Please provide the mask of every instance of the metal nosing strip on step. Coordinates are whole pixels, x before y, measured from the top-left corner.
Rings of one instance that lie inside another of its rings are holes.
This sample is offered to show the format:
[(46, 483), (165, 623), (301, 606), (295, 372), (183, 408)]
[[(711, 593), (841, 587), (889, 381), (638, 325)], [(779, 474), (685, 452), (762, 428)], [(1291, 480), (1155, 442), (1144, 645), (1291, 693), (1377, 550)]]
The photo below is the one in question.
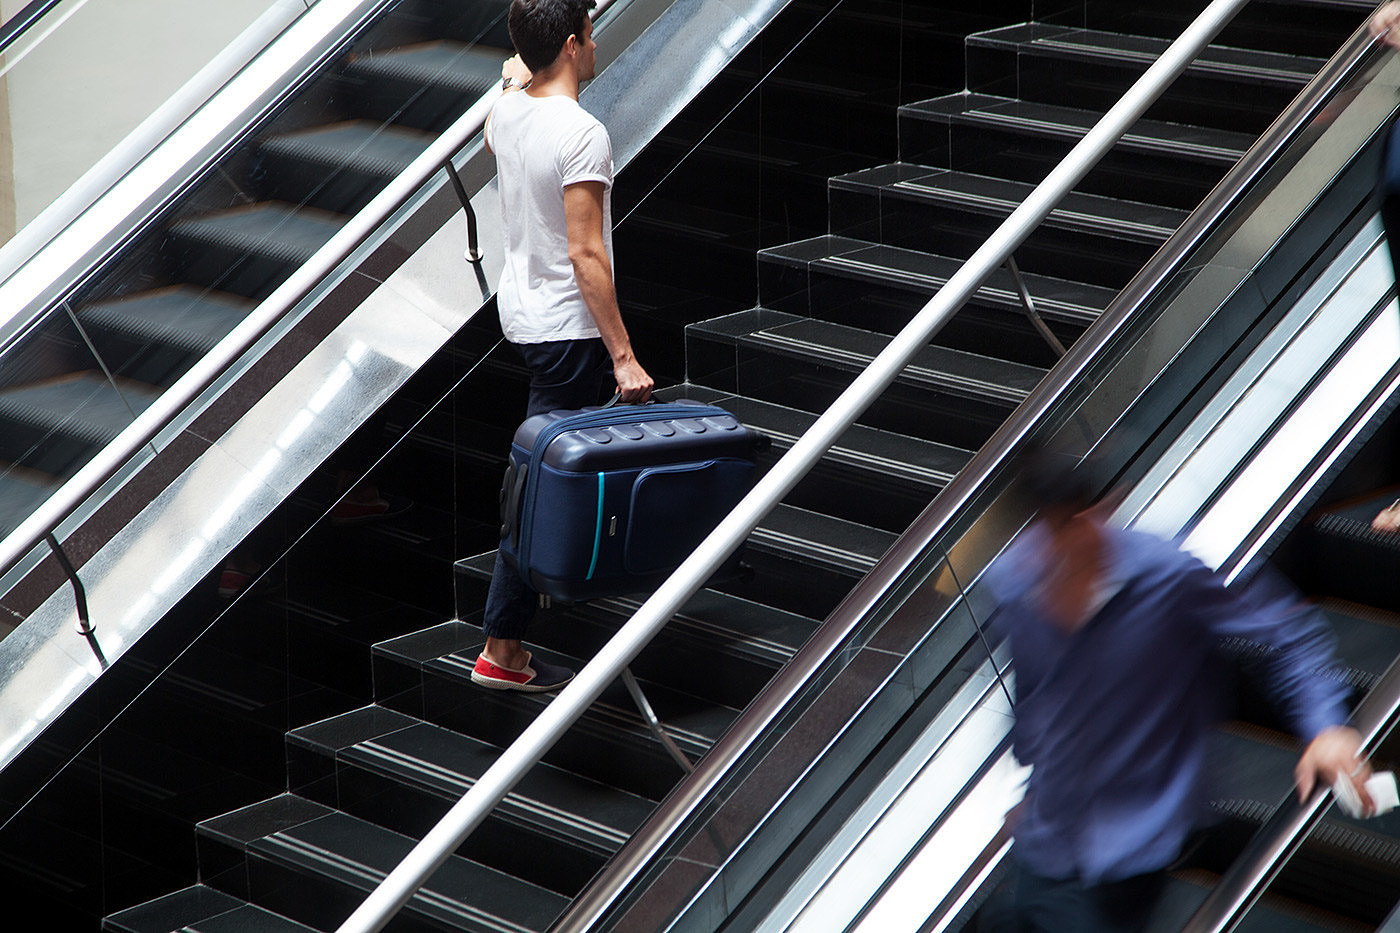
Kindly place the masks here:
[(386, 873), (358, 861), (290, 835), (285, 831), (279, 831), (263, 838), (276, 842), (290, 851), (304, 855), (333, 866), (354, 877), (375, 885), (382, 881)]
[[(1157, 151), (1166, 151), (1185, 156), (1198, 156), (1212, 159), (1236, 161), (1243, 155), (1243, 150), (1182, 141), (1173, 138), (1127, 133), (1121, 137), (1120, 142)], [(1019, 116), (1013, 116), (990, 110), (974, 109), (965, 113), (976, 116), (976, 123), (1011, 129), (1026, 128), (1068, 139), (1082, 138), (1088, 130), (1075, 125)]]
[[(673, 624), (698, 630), (702, 633), (718, 636), (724, 640), (727, 647), (748, 648), (752, 653), (764, 655), (781, 663), (791, 658), (798, 649), (779, 642), (729, 627), (719, 623), (681, 613), (674, 617)], [(609, 610), (626, 619), (635, 614), (642, 603), (615, 599), (616, 609)]]
[(878, 558), (868, 556), (759, 526), (753, 533), (754, 538), (803, 554), (824, 560), (829, 563), (864, 574), (876, 565)]
[[(946, 277), (919, 273), (851, 258), (845, 255), (834, 255), (815, 260), (813, 264), (819, 267), (835, 267), (836, 271), (863, 274), (885, 281), (893, 279), (908, 284), (935, 291), (947, 283)], [(1043, 313), (1051, 312), (1068, 321), (1079, 324), (1091, 323), (1098, 318), (1099, 312), (1080, 305), (1063, 302), (1053, 298), (1036, 297), (1036, 308)], [(985, 299), (1021, 310), (1022, 306), (1019, 293), (992, 285), (983, 285), (975, 294)], [(1028, 282), (1032, 281), (1032, 276), (1026, 276)]]
[[(919, 377), (922, 381), (933, 382), (951, 389), (963, 389), (982, 396), (1018, 404), (1027, 396), (1029, 390), (1019, 390), (910, 363), (905, 372)], [(752, 335), (757, 340), (859, 368), (864, 369), (870, 362), (870, 356), (791, 338), (769, 331), (763, 331)]]
[[(614, 849), (621, 846), (630, 837), (627, 833), (513, 791), (502, 802), (527, 814), (548, 818), (548, 822), (570, 826), (599, 837), (604, 844), (599, 847)], [(477, 780), (413, 755), (389, 748), (371, 740), (357, 745), (388, 762), (401, 764), (436, 776), (465, 793)], [(385, 768), (385, 773), (392, 776), (393, 770)]]
[[(951, 480), (953, 474), (929, 469), (920, 466), (847, 447), (833, 446), (826, 454), (834, 460), (868, 467), (883, 474), (896, 474), (915, 481), (921, 481), (933, 484), (945, 484)], [(777, 446), (790, 447), (800, 440), (797, 436), (761, 425), (757, 427)]]
[[(274, 839), (291, 851), (300, 853), (335, 866), (356, 878), (376, 886), (386, 877), (387, 873), (297, 838), (279, 832), (265, 838)], [(445, 911), (467, 918), (506, 933), (537, 933), (529, 928), (500, 918), (426, 888), (420, 888), (413, 897), (424, 903), (434, 905)]]
[[(600, 713), (600, 718), (609, 719), (620, 725), (625, 726), (631, 733), (652, 739), (652, 733), (638, 715), (630, 710), (615, 706), (608, 703), (598, 702), (591, 708)], [(672, 723), (667, 722), (663, 724), (665, 730), (672, 738), (688, 742), (701, 751), (707, 750), (712, 743), (710, 738), (690, 730), (679, 727)]]
[[(1272, 79), (1279, 83), (1295, 84), (1300, 87), (1307, 82), (1301, 73), (1263, 65), (1252, 65), (1212, 60), (1202, 57), (1191, 63), (1189, 70), (1234, 76)], [(1039, 48), (1090, 54), (1122, 61), (1150, 64), (1157, 60), (1161, 51), (1142, 51), (1127, 49), (1110, 49), (1105, 46), (1060, 38), (1042, 38), (1032, 40), (1026, 44)], [(1315, 59), (1315, 67), (1311, 69), (1314, 74), (1325, 63)]]

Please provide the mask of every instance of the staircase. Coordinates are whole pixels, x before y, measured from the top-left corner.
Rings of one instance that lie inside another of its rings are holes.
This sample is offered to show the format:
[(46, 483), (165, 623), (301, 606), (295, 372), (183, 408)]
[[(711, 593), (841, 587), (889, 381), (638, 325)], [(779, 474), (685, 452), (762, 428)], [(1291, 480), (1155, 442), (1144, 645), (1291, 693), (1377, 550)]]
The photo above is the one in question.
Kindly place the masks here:
[[(661, 395), (716, 401), (774, 440), (768, 459), (781, 455), (1163, 47), (1161, 8), (1141, 17), (1104, 5), (1093, 27), (1022, 23), (989, 6), (848, 0), (834, 9), (798, 1), (772, 26), (773, 35), (803, 40), (768, 79), (767, 33), (630, 168), (616, 191), (619, 292), (641, 361), (662, 381), (685, 380)], [(467, 678), (483, 640), (478, 625), (492, 554), (459, 560), (457, 618), (414, 627), (411, 619), (379, 619), (381, 640), (357, 633), (371, 685), (342, 688), (360, 700), (285, 730), (286, 791), (194, 820), (198, 879), (171, 893), (106, 914), (104, 930), (332, 929), (549, 701), (547, 697), (477, 690)], [(1057, 354), (1028, 321), (1010, 272), (996, 276), (754, 534), (745, 551), (749, 574), (717, 582), (696, 595), (632, 667), (661, 720), (686, 757), (697, 760), (1053, 365)], [(1057, 340), (1070, 346), (1310, 76), (1327, 52), (1301, 55), (1294, 43), (1334, 49), (1365, 17), (1365, 4), (1343, 0), (1269, 3), (1269, 29), (1246, 35), (1256, 46), (1215, 48), (1016, 255), (1025, 285)], [(394, 929), (546, 930), (683, 775), (615, 684), (405, 909)], [(195, 240), (217, 250), (246, 226), (267, 223), (297, 242), (275, 251), (288, 259), (336, 223), (333, 216), (263, 204), (182, 220), (168, 229), (208, 286), (236, 282), (252, 298), (273, 279), (264, 261), (207, 260)], [(484, 475), (505, 453), (525, 374), (507, 352), (491, 358), (476, 395), (444, 425), (427, 425), (422, 446)], [(623, 598), (549, 609), (534, 622), (528, 640), (544, 659), (580, 668), (632, 613), (639, 600)], [(856, 35), (895, 49), (943, 31), (950, 20), (976, 24), (965, 40), (966, 71), (948, 83), (945, 56), (891, 85), (879, 55), (868, 72), (845, 56), (835, 68), (829, 50)], [(488, 479), (471, 490), (483, 507), (469, 516), (489, 536), (494, 495)], [(336, 621), (300, 619), (289, 638), (311, 643)], [(433, 62), (434, 51), (420, 45), (408, 59)], [(245, 644), (234, 653), (252, 660), (259, 648)], [(744, 93), (761, 82), (761, 106)], [(342, 124), (312, 135), (338, 137)]]

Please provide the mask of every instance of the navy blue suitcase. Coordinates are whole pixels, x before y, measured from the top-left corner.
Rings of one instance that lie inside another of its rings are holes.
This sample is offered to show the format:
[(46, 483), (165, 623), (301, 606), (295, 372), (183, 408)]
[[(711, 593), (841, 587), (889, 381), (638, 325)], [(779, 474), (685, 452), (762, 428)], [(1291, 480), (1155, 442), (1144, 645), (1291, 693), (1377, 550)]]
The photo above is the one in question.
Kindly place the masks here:
[(681, 402), (552, 412), (528, 418), (516, 431), (502, 493), (501, 553), (531, 588), (566, 602), (646, 591), (660, 584), (751, 488), (755, 477), (757, 452), (766, 439), (717, 406)]

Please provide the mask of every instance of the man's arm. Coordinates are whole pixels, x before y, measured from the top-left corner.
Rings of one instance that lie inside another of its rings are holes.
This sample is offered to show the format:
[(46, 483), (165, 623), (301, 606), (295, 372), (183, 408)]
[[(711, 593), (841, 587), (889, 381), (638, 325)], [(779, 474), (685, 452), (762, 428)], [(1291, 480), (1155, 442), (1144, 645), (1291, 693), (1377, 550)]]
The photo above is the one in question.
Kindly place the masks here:
[(635, 358), (618, 306), (610, 261), (605, 248), (603, 233), (603, 204), (605, 185), (598, 181), (582, 181), (564, 187), (564, 203), (570, 259), (581, 292), (613, 363), (615, 380), (623, 402), (644, 403), (650, 396), (654, 382)]
[(1380, 37), (1388, 44), (1394, 47), (1400, 47), (1400, 29), (1394, 28), (1400, 25), (1400, 2), (1391, 1), (1382, 5), (1372, 16), (1368, 22), (1368, 29), (1373, 36)]

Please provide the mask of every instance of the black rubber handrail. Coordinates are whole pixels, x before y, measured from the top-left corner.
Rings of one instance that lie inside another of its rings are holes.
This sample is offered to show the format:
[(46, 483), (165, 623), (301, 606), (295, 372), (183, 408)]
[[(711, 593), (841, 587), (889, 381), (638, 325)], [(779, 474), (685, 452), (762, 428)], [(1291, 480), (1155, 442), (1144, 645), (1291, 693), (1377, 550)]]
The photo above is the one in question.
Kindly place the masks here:
[(43, 17), (60, 4), (63, 0), (33, 0), (18, 13), (0, 26), (0, 53), (4, 52), (20, 38), (41, 21)]

